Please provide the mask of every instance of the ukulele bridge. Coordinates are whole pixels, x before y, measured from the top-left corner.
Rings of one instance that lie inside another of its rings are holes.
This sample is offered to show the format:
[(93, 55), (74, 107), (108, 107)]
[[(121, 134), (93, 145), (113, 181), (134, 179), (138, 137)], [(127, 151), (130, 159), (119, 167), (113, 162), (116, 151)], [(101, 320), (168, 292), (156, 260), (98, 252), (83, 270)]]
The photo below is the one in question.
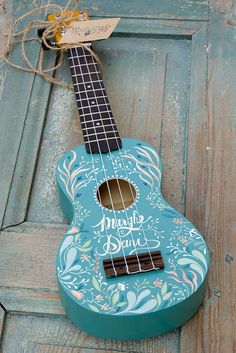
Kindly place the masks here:
[(107, 278), (111, 278), (135, 274), (164, 269), (164, 264), (160, 250), (154, 252), (148, 252), (140, 254), (131, 255), (114, 258), (107, 259), (103, 260), (104, 271)]

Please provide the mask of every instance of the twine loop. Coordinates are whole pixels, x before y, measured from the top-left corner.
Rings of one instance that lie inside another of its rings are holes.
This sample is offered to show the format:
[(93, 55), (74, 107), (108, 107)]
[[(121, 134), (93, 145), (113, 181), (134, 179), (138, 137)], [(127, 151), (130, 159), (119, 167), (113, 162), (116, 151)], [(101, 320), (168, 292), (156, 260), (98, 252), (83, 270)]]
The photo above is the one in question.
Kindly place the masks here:
[[(5, 35), (7, 38), (2, 58), (6, 63), (15, 68), (28, 72), (32, 72), (39, 75), (51, 83), (68, 88), (73, 88), (72, 84), (59, 80), (49, 74), (52, 73), (61, 66), (64, 52), (69, 48), (74, 47), (84, 47), (91, 53), (101, 68), (101, 63), (98, 57), (88, 45), (80, 42), (73, 44), (63, 44), (63, 46), (58, 47), (50, 44), (50, 39), (54, 38), (64, 25), (66, 28), (66, 22), (69, 21), (78, 20), (79, 19), (67, 15), (66, 12), (70, 7), (72, 2), (75, 1), (77, 5), (71, 10), (74, 11), (79, 4), (79, 0), (73, 0), (69, 0), (64, 8), (63, 8), (56, 4), (49, 4), (40, 6), (26, 13), (17, 19)], [(59, 14), (55, 20), (46, 20), (34, 19), (29, 22), (21, 31), (17, 31), (18, 26), (24, 20), (42, 11), (49, 9)], [(30, 42), (35, 42), (40, 43), (40, 49), (38, 66), (37, 67), (32, 64), (28, 55), (26, 52), (25, 44)], [(42, 42), (49, 49), (57, 52), (57, 58), (55, 61), (55, 65), (47, 69), (44, 68), (45, 57), (43, 48), (42, 47)], [(13, 48), (16, 44), (20, 44), (21, 48), (21, 55), (26, 65), (25, 66), (19, 65), (9, 59), (9, 55)], [(32, 29), (36, 31), (43, 27), (45, 28), (41, 38), (37, 37), (29, 37), (29, 33)]]

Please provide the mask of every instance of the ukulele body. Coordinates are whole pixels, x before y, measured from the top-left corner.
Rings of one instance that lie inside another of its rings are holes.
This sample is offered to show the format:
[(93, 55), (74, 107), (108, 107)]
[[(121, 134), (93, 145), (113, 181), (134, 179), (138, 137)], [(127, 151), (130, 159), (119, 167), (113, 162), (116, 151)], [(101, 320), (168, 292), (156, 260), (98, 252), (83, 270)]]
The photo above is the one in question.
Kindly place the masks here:
[[(168, 204), (161, 195), (160, 187), (161, 181), (161, 161), (156, 151), (146, 143), (126, 138), (122, 142), (122, 149), (105, 154), (90, 154), (85, 152), (85, 146), (81, 146), (66, 153), (57, 164), (56, 177), (60, 193), (61, 207), (70, 224), (57, 253), (56, 270), (62, 303), (69, 318), (87, 332), (96, 336), (113, 339), (138, 339), (158, 335), (176, 328), (192, 317), (203, 301), (209, 264), (208, 250), (202, 237), (194, 226), (183, 216)], [(106, 278), (103, 266), (103, 260), (117, 257), (160, 250), (164, 264), (164, 269), (113, 278)], [(133, 186), (135, 191), (135, 201), (126, 209), (113, 211), (103, 206), (99, 200), (97, 190), (102, 183), (113, 178), (125, 180)]]

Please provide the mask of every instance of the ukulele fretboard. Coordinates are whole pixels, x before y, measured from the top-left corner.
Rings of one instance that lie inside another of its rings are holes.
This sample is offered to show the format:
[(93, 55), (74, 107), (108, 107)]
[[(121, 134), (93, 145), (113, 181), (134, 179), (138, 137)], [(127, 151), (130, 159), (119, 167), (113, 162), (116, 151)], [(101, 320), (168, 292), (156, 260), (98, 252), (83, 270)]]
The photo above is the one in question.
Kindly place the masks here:
[(80, 118), (83, 135), (87, 153), (106, 153), (121, 148), (121, 140), (113, 116), (99, 68), (97, 63), (91, 53), (86, 48), (81, 47), (79, 48), (72, 48), (68, 49), (69, 61), (72, 77)]

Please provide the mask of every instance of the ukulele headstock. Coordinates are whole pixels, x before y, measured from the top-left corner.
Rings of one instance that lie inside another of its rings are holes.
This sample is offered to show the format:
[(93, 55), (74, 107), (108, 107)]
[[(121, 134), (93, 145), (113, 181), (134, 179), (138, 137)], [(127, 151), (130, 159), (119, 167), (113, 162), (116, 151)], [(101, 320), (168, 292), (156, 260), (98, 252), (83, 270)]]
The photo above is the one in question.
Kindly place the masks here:
[(66, 30), (66, 26), (69, 26), (71, 23), (79, 21), (85, 21), (89, 19), (89, 15), (87, 10), (67, 10), (63, 12), (59, 12), (52, 14), (48, 15), (48, 20), (51, 21), (60, 21), (64, 18), (63, 24), (60, 26), (55, 35), (55, 41), (58, 46), (63, 46), (59, 43), (62, 37)]

